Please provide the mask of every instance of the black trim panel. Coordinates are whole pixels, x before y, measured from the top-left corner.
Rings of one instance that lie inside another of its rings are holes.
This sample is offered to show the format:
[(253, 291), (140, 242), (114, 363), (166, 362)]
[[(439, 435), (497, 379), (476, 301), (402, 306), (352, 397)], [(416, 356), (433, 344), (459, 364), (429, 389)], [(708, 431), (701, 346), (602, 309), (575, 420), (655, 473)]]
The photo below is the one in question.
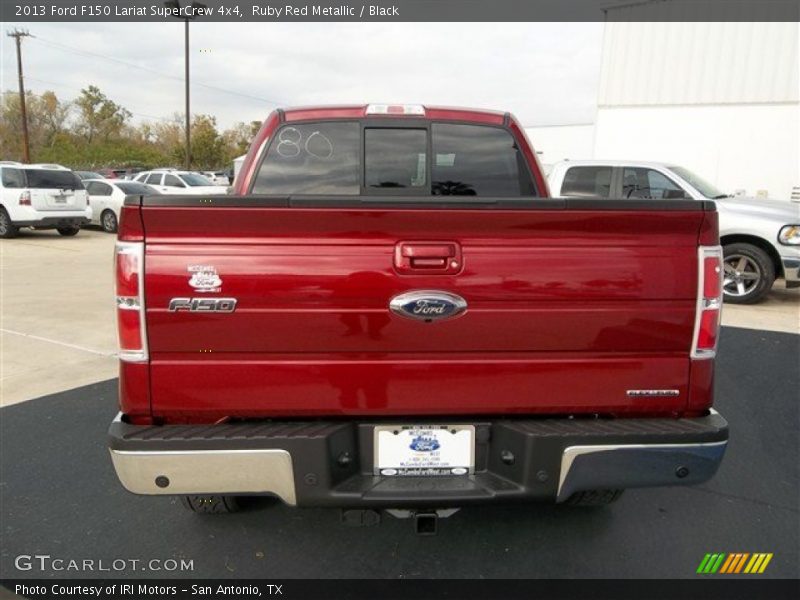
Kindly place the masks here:
[(223, 195), (159, 195), (155, 196), (125, 196), (125, 206), (164, 207), (283, 208), (346, 209), (441, 209), (527, 210), (636, 211), (679, 211), (696, 212), (700, 211), (715, 212), (717, 207), (713, 201), (682, 200), (602, 199), (518, 197), (492, 197), (426, 196), (423, 200), (418, 196), (380, 196), (358, 195), (328, 196), (322, 195), (292, 196), (249, 195), (245, 196)]
[(12, 221), (12, 224), (17, 227), (54, 228), (65, 226), (73, 226), (75, 225), (82, 226), (90, 224), (91, 220), (84, 217), (46, 217), (41, 219), (28, 221)]

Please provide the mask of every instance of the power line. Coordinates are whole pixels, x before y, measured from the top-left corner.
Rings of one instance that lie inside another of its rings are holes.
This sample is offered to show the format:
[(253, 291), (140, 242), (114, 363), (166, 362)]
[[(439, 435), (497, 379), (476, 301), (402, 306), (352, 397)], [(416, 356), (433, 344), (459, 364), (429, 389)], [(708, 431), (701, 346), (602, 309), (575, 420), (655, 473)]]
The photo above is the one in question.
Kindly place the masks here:
[[(31, 36), (36, 40), (46, 45), (80, 55), (85, 56), (98, 58), (151, 73), (162, 77), (179, 81), (184, 81), (179, 77), (161, 72), (160, 71), (125, 61), (105, 55), (82, 50), (47, 40), (37, 36)], [(230, 90), (199, 82), (193, 82), (193, 85), (227, 94), (241, 97), (273, 105), (281, 105), (286, 103)]]

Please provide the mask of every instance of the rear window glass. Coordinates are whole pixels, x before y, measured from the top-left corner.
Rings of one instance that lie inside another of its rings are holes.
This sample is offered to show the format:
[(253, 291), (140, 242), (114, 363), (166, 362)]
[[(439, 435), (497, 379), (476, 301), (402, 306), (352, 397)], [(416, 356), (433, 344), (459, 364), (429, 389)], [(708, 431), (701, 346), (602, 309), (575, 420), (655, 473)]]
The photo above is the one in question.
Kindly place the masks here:
[(181, 175), (184, 182), (186, 183), (191, 187), (197, 187), (212, 186), (214, 185), (209, 179), (202, 175), (193, 173), (185, 173)]
[(91, 195), (111, 195), (113, 189), (109, 185), (99, 182), (90, 182), (85, 185), (87, 192)]
[(180, 187), (182, 188), (187, 186), (176, 176), (167, 173), (164, 177), (163, 185), (169, 187)]
[(480, 125), (433, 123), (428, 129), (415, 123), (404, 126), (381, 122), (373, 124), (366, 120), (363, 125), (358, 122), (321, 122), (283, 125), (271, 138), (251, 192), (259, 194), (294, 195), (308, 194), (339, 195), (375, 194), (521, 197), (537, 194), (526, 162), (512, 135), (504, 129)]
[(534, 194), (534, 189), (524, 161), (512, 136), (506, 131), (493, 127), (456, 124), (432, 124), (433, 159), (432, 164), (432, 194), (438, 195), (483, 196), (517, 196)]
[(271, 142), (266, 156), (257, 175), (253, 190), (257, 194), (310, 194), (355, 195), (360, 191), (359, 158), (360, 126), (355, 122), (323, 123), (287, 125), (276, 132)]
[(370, 128), (365, 130), (365, 188), (399, 188), (405, 192), (422, 191), (427, 193), (428, 187), (426, 174), (427, 162), (427, 131), (423, 129), (384, 129)]
[(137, 182), (132, 182), (128, 183), (120, 183), (116, 184), (119, 189), (123, 192), (127, 194), (145, 194), (143, 195), (158, 193), (155, 189), (145, 184)]
[(82, 189), (84, 188), (80, 178), (71, 171), (59, 170), (33, 169), (25, 169), (27, 181), (27, 187), (32, 188)]
[(25, 187), (25, 179), (22, 170), (13, 168), (2, 168), (2, 183), (4, 187), (16, 189)]
[(581, 166), (579, 167), (571, 167), (566, 171), (561, 188), (561, 196), (576, 197), (603, 198), (608, 198), (610, 194), (611, 178), (612, 171), (611, 167), (595, 166)]

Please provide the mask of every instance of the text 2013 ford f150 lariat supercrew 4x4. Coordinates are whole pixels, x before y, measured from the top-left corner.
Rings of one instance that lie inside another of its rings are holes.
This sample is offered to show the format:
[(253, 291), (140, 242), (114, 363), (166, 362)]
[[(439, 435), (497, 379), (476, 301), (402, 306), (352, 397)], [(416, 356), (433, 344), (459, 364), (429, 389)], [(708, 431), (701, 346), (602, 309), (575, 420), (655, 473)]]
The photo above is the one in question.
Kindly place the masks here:
[(116, 287), (120, 350), (120, 414), (110, 427), (110, 453), (121, 484), (134, 493), (182, 495), (187, 506), (201, 512), (228, 511), (242, 495), (275, 495), (289, 505), (420, 511), (479, 503), (541, 499), (578, 504), (609, 503), (625, 488), (700, 483), (713, 476), (727, 447), (728, 423), (712, 409), (714, 364), (721, 306), (721, 251), (713, 201), (551, 199), (534, 153), (517, 121), (506, 113), (414, 106), (374, 105), (275, 111), (264, 121), (229, 196), (128, 197), (123, 208), (116, 254)]

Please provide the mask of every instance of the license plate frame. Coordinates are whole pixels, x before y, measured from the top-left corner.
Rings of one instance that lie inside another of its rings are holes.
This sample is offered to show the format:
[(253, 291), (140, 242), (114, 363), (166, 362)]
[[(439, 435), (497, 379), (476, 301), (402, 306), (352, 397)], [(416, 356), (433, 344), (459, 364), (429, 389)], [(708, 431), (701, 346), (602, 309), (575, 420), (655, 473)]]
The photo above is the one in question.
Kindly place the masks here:
[(373, 473), (379, 476), (466, 476), (474, 473), (475, 465), (475, 426), (470, 424), (396, 424), (375, 426), (373, 436)]

